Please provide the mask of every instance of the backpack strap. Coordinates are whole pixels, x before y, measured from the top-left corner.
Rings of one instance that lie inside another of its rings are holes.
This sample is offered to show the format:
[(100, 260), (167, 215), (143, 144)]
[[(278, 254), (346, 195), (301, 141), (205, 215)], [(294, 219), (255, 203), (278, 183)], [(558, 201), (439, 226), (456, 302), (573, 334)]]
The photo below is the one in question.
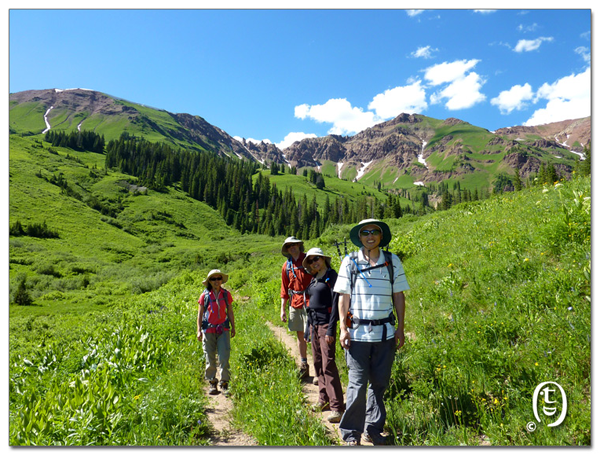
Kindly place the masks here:
[[(363, 272), (368, 271), (386, 266), (388, 269), (391, 286), (391, 297), (393, 303), (393, 298), (394, 270), (393, 266), (392, 253), (382, 249), (384, 255), (385, 261), (384, 263), (362, 269), (359, 269), (356, 259), (358, 253), (352, 252), (350, 256), (351, 261), (350, 263), (351, 285), (350, 304), (352, 299), (356, 278), (358, 274)], [(385, 341), (387, 333), (387, 329), (385, 323), (390, 323), (395, 326), (396, 320), (393, 311), (387, 318), (376, 320), (361, 320), (352, 316), (349, 305), (348, 317), (352, 324), (375, 326), (383, 324), (382, 341)]]
[[(205, 330), (208, 328), (219, 327), (230, 328), (230, 321), (227, 315), (224, 322), (220, 324), (213, 324), (208, 322), (207, 311), (210, 304), (210, 291), (205, 291), (204, 296), (204, 310), (202, 324), (202, 329)], [(228, 296), (231, 294), (227, 290), (222, 288), (223, 295), (225, 300), (226, 307), (229, 306), (229, 300)], [(217, 306), (219, 306), (219, 300), (218, 296), (215, 296)]]

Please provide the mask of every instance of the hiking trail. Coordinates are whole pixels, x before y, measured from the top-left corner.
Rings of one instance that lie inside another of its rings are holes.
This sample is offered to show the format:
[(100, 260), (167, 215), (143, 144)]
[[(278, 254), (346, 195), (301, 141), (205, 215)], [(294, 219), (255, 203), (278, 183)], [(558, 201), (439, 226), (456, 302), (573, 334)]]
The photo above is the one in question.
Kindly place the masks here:
[(203, 388), (203, 392), (208, 398), (208, 404), (206, 408), (206, 417), (209, 419), (211, 431), (210, 438), (213, 446), (254, 446), (258, 445), (256, 440), (250, 436), (235, 428), (231, 423), (231, 412), (233, 408), (233, 402), (221, 392), (216, 395), (208, 395), (208, 386)]
[[(297, 339), (286, 328), (275, 325), (269, 321), (265, 322), (277, 339), (285, 345), (291, 352), (291, 356), (295, 359), (297, 364), (300, 357), (297, 343)], [(307, 357), (311, 375), (307, 381), (303, 381), (303, 391), (306, 397), (307, 403), (312, 406), (317, 403), (319, 397), (318, 386), (312, 383), (314, 371), (313, 360), (310, 346), (307, 351)], [(339, 424), (332, 424), (326, 420), (331, 411), (324, 411), (320, 413), (323, 424), (329, 431), (330, 434), (339, 446), (343, 444), (339, 429)], [(344, 389), (344, 397), (345, 395), (345, 387)]]

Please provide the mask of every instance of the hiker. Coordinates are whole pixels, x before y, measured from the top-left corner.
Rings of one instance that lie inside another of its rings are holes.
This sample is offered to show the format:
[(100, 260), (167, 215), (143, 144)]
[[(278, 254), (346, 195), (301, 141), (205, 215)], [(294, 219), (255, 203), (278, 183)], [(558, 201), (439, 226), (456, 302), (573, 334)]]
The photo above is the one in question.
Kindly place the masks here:
[(219, 386), (225, 395), (229, 395), (230, 368), (229, 364), (230, 352), (230, 338), (235, 337), (235, 324), (232, 304), (233, 300), (230, 292), (221, 287), (228, 279), (228, 275), (215, 268), (209, 272), (206, 279), (202, 283), (206, 288), (198, 299), (199, 307), (197, 321), (197, 339), (202, 342), (206, 365), (205, 377), (209, 382), (209, 394), (214, 395), (218, 394), (216, 372), (217, 374), (217, 354), (220, 367), (220, 381)]
[(309, 298), (309, 305), (307, 309), (308, 325), (309, 334), (305, 333), (305, 338), (310, 334), (315, 373), (318, 380), (319, 392), (319, 400), (313, 408), (318, 411), (331, 410), (327, 420), (332, 423), (338, 423), (344, 410), (343, 392), (338, 370), (335, 360), (337, 322), (339, 318), (337, 305), (338, 295), (332, 291), (337, 279), (337, 272), (331, 268), (331, 257), (325, 255), (320, 248), (312, 248), (306, 254), (303, 264), (304, 268), (311, 273), (313, 277), (306, 293)]
[[(306, 379), (309, 375), (309, 367), (307, 361), (307, 343), (304, 337), (304, 332), (307, 320), (306, 309), (308, 302), (305, 292), (313, 277), (303, 268), (302, 263), (305, 257), (303, 241), (292, 236), (287, 238), (283, 244), (281, 252), (287, 259), (282, 268), (281, 293), (281, 321), (284, 322), (288, 321), (288, 329), (296, 333), (301, 363), (299, 374), (300, 379)], [(286, 307), (290, 305), (289, 316), (289, 321), (286, 315)]]
[[(383, 395), (389, 384), (395, 353), (404, 343), (405, 290), (409, 288), (401, 261), (397, 256), (381, 249), (388, 245), (391, 239), (391, 233), (387, 224), (375, 219), (365, 219), (350, 230), (350, 239), (360, 250), (345, 257), (342, 262), (334, 291), (339, 293), (340, 343), (345, 350), (348, 369), (348, 384), (346, 394), (346, 410), (340, 422), (340, 430), (346, 445), (361, 445), (361, 436), (375, 445), (385, 444), (385, 439), (382, 434), (386, 417)], [(398, 325), (396, 330), (396, 316)]]

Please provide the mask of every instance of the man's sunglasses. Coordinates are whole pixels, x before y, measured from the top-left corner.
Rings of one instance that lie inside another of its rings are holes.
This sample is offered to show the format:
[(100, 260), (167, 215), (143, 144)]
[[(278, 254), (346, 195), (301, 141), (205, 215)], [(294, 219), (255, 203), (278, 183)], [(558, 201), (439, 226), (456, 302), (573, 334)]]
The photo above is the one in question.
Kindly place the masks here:
[(222, 281), (223, 279), (223, 277), (212, 277), (208, 280), (211, 281)]
[(381, 231), (376, 229), (371, 229), (373, 230), (364, 230), (360, 231), (360, 235), (363, 236), (367, 236), (370, 234), (374, 235), (375, 236), (381, 235), (382, 233)]

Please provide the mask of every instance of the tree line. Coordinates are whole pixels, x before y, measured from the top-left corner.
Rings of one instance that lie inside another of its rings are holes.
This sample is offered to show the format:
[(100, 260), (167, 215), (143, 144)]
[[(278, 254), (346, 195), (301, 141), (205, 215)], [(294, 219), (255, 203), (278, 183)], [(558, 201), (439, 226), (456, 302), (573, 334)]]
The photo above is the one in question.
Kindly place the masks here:
[[(400, 205), (400, 195), (388, 194), (383, 203), (371, 195), (363, 195), (353, 202), (344, 196), (326, 197), (322, 207), (317, 203), (316, 194), (309, 199), (306, 195), (297, 198), (290, 187), (280, 191), (261, 171), (262, 167), (258, 163), (219, 156), (211, 153), (201, 153), (171, 148), (168, 144), (151, 142), (125, 133), (119, 139), (109, 141), (106, 147), (106, 169), (114, 168), (138, 178), (140, 184), (157, 191), (163, 191), (170, 186), (177, 185), (192, 198), (204, 202), (219, 212), (227, 224), (244, 233), (257, 233), (269, 235), (295, 235), (307, 239), (318, 237), (329, 224), (348, 224), (367, 217), (399, 217), (406, 213), (417, 213), (414, 207)], [(318, 187), (324, 187), (324, 180), (313, 172), (305, 176)]]
[(99, 135), (90, 130), (78, 131), (74, 131), (70, 132), (49, 130), (45, 135), (44, 140), (57, 147), (66, 147), (80, 151), (88, 151), (96, 153), (104, 153), (105, 145), (105, 140), (103, 135)]

